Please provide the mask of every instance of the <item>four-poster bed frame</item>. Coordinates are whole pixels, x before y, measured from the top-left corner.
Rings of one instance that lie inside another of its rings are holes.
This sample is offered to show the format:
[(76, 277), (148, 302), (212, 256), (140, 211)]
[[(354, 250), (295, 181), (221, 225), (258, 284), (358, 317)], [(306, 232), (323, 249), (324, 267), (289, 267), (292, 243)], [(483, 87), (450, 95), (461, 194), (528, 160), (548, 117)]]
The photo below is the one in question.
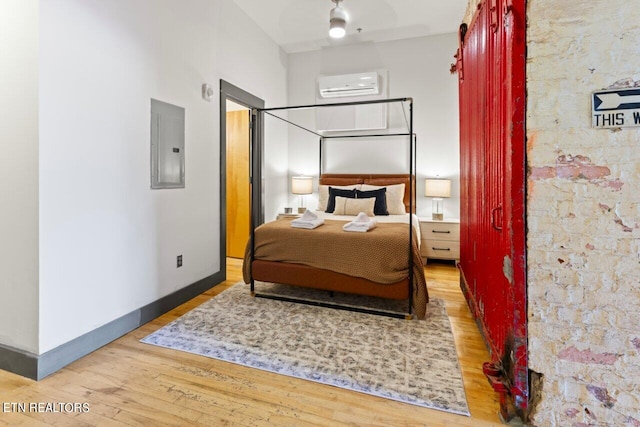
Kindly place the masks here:
[[(270, 108), (252, 109), (252, 116), (251, 189), (252, 210), (250, 227), (251, 233), (250, 240), (247, 248), (249, 264), (250, 287), (252, 296), (367, 313), (407, 319), (411, 319), (414, 300), (414, 245), (419, 243), (414, 235), (415, 191), (415, 167), (416, 139), (413, 133), (413, 101), (410, 97), (393, 99)], [(379, 283), (363, 278), (301, 264), (254, 259), (256, 238), (256, 228), (263, 223), (262, 205), (255, 203), (262, 199), (255, 182), (260, 182), (261, 168), (262, 126), (265, 114), (276, 118), (319, 137), (319, 185), (369, 184), (382, 186), (405, 183), (404, 205), (409, 215), (408, 222), (408, 272), (406, 278), (396, 283), (386, 284)], [(403, 110), (407, 132), (391, 133), (351, 133), (347, 134), (335, 132), (329, 135), (323, 135), (272, 113), (276, 111), (352, 106), (383, 103), (399, 103), (403, 108), (403, 103), (409, 103), (409, 118)], [(383, 137), (407, 137), (409, 144), (409, 174), (331, 174), (323, 173), (323, 158), (325, 141), (329, 139), (368, 138), (380, 138)], [(394, 299), (408, 299), (408, 308), (406, 313), (399, 313), (293, 298), (256, 292), (255, 280), (325, 290)]]

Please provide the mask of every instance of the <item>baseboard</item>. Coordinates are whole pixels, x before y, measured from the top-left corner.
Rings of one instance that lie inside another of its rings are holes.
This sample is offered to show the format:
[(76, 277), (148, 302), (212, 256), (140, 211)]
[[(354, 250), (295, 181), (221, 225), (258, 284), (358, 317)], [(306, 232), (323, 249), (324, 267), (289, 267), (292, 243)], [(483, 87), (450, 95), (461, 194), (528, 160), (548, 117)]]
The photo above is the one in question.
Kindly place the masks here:
[(32, 379), (37, 379), (38, 357), (37, 355), (0, 344), (0, 369), (10, 372)]
[(34, 354), (6, 346), (0, 345), (0, 369), (14, 373), (35, 380), (41, 380), (73, 362), (154, 319), (202, 293), (225, 280), (225, 271), (220, 271), (147, 305), (133, 311), (98, 328), (38, 356)]

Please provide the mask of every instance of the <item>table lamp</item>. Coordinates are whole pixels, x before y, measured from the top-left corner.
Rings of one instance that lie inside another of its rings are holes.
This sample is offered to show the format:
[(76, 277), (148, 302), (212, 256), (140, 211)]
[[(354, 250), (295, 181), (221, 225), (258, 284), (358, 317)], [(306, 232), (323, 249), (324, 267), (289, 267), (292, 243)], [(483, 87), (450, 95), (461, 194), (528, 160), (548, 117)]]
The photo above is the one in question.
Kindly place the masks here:
[(304, 213), (306, 209), (305, 210), (304, 203), (304, 195), (312, 194), (312, 177), (308, 176), (294, 176), (291, 180), (291, 190), (292, 194), (300, 195), (301, 200), (300, 205), (298, 209), (298, 213)]
[(447, 179), (431, 179), (427, 178), (425, 181), (425, 197), (432, 197), (433, 199), (432, 220), (444, 220), (443, 207), (443, 198), (449, 198), (451, 194), (451, 181)]

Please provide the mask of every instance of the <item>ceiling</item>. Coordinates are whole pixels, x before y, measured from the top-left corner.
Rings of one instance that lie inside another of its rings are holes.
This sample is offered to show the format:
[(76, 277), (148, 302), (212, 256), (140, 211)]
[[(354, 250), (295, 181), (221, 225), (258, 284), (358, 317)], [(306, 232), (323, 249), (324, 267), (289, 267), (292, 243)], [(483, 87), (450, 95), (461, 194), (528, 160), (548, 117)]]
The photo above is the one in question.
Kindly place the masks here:
[(336, 5), (330, 0), (233, 0), (246, 13), (277, 43), (288, 53), (316, 50), (326, 47), (366, 42), (376, 42), (439, 34), (456, 32), (463, 18), (467, 6), (468, 0), (343, 0), (340, 6), (348, 13), (347, 34), (343, 39), (336, 40), (328, 38), (329, 12)]

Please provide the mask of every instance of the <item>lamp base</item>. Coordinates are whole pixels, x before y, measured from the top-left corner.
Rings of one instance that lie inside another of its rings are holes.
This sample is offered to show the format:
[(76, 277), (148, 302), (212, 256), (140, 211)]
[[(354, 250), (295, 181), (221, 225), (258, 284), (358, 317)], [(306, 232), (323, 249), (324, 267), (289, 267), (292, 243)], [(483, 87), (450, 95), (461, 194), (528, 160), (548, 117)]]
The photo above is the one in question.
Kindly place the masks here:
[(298, 207), (298, 213), (300, 214), (304, 214), (306, 212), (306, 208), (304, 207)]
[(433, 199), (432, 212), (432, 219), (442, 221), (443, 219), (443, 199), (438, 197), (434, 197)]

